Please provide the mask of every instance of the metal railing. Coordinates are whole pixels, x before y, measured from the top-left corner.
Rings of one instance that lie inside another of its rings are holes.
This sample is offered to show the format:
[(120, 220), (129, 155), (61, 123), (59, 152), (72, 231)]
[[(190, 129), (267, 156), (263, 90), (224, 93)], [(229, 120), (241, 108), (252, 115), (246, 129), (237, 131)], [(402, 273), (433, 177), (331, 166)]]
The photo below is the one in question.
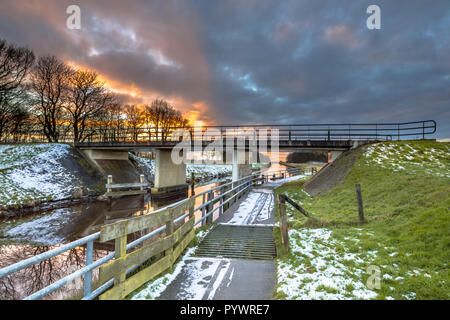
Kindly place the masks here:
[[(108, 289), (113, 285), (114, 279), (108, 281), (94, 290), (92, 290), (93, 274), (93, 270), (114, 259), (115, 253), (112, 252), (93, 262), (94, 242), (100, 238), (100, 231), (90, 235), (63, 245), (38, 255), (16, 263), (0, 270), (0, 279), (41, 262), (59, 255), (67, 251), (77, 247), (86, 246), (86, 251), (85, 256), (86, 262), (85, 266), (26, 297), (25, 300), (33, 300), (40, 299), (63, 287), (76, 279), (84, 276), (83, 283), (83, 296), (82, 300), (92, 300)], [(215, 212), (219, 211), (219, 216), (221, 216), (231, 203), (236, 202), (238, 198), (251, 189), (253, 185), (260, 184), (271, 179), (276, 179), (290, 175), (297, 175), (306, 171), (301, 169), (290, 169), (277, 171), (253, 174), (235, 181), (229, 182), (192, 196), (194, 199), (198, 198), (202, 198), (202, 203), (194, 209), (194, 212), (201, 212), (201, 217), (194, 222), (194, 227), (199, 225), (204, 226), (208, 223), (213, 222), (213, 217)], [(148, 239), (160, 233), (165, 230), (166, 226), (164, 225), (127, 244), (126, 249), (129, 250), (134, 248)], [(188, 198), (151, 212), (150, 214), (157, 214), (162, 211), (180, 204), (189, 200)], [(190, 213), (187, 213), (174, 220), (175, 224), (181, 221), (187, 217)], [(139, 265), (127, 269), (126, 274), (130, 273), (137, 269)]]
[[(237, 138), (252, 139), (252, 134), (256, 140), (270, 139), (274, 136), (281, 141), (324, 140), (385, 140), (422, 139), (436, 132), (436, 122), (432, 120), (424, 120), (422, 121), (391, 123), (315, 124), (303, 124), (281, 125), (274, 124), (256, 125), (222, 126), (184, 127), (172, 127), (157, 131), (153, 128), (134, 128), (124, 127), (120, 130), (112, 128), (90, 128), (86, 129), (84, 140), (76, 143), (80, 146), (91, 143), (161, 143), (173, 141), (174, 133), (178, 130), (184, 130), (191, 140), (201, 140), (206, 141), (219, 138), (233, 137)], [(9, 143), (32, 142), (46, 142), (45, 136), (41, 130), (35, 130), (31, 132), (24, 132), (12, 139)], [(59, 142), (74, 142), (74, 137), (69, 131), (60, 136)], [(1, 143), (8, 143), (7, 139)]]

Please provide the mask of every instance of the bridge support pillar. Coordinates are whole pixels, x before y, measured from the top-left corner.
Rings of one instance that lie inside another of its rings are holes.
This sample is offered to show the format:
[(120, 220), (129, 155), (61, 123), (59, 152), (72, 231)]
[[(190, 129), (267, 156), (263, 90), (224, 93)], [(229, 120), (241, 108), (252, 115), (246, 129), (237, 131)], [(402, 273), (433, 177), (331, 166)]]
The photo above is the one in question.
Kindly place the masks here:
[(251, 169), (251, 165), (249, 162), (249, 153), (245, 151), (241, 150), (233, 150), (232, 167), (232, 181), (236, 181), (246, 176), (250, 175), (252, 171)]
[(171, 157), (171, 150), (159, 149), (156, 152), (154, 187), (151, 189), (152, 197), (158, 197), (162, 198), (174, 196), (177, 196), (183, 193), (187, 195), (188, 187), (186, 180), (186, 163), (176, 164), (173, 163)]
[(329, 151), (328, 156), (328, 162), (331, 163), (335, 161), (337, 157), (338, 158), (343, 152), (344, 151)]

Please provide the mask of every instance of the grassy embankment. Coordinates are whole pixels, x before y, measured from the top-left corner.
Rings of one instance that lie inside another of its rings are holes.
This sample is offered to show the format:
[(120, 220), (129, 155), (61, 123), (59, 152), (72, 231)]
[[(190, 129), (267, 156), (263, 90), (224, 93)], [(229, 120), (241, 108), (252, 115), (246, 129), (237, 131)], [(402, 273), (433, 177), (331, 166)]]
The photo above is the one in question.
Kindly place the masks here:
[[(336, 299), (360, 298), (365, 299), (450, 299), (448, 264), (450, 260), (450, 144), (426, 141), (409, 142), (389, 142), (358, 148), (356, 161), (341, 184), (329, 191), (313, 197), (303, 191), (304, 180), (287, 183), (275, 191), (287, 195), (313, 214), (318, 219), (309, 221), (287, 204), (287, 211), (291, 228), (290, 232), (291, 252), (282, 254), (278, 262), (278, 286), (275, 293), (276, 298), (297, 299), (301, 298)], [(359, 225), (355, 188), (355, 183), (360, 183), (362, 187), (366, 223)], [(381, 288), (367, 289), (366, 282), (372, 272), (367, 270), (368, 265), (378, 266), (381, 273)], [(279, 244), (279, 232), (276, 237)]]
[(84, 158), (68, 145), (55, 143), (41, 144), (0, 145), (0, 208), (6, 208), (10, 206), (15, 206), (19, 207), (25, 204), (37, 203), (50, 200), (69, 199), (78, 188), (83, 188), (84, 194), (91, 193), (96, 194), (103, 188), (94, 169), (88, 164)]

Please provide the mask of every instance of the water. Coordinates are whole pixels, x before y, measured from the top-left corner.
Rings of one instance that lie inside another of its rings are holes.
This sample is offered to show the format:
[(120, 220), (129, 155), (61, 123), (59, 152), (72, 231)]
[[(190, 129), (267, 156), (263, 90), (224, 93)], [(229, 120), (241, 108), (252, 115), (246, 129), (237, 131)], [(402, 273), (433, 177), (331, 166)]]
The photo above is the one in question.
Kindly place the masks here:
[[(149, 213), (157, 209), (180, 200), (174, 199), (163, 201), (150, 201), (149, 195), (119, 198), (115, 200), (110, 204), (100, 201), (72, 206), (72, 207), (53, 210), (19, 219), (13, 219), (0, 224), (0, 268), (7, 266), (47, 251), (63, 244), (99, 231), (100, 226), (125, 218)], [(85, 266), (85, 247), (79, 247), (15, 273), (10, 276), (0, 279), (0, 300), (7, 299), (21, 299), (71, 273)], [(81, 278), (72, 282), (48, 296), (46, 299), (65, 299), (79, 297), (83, 287)], [(195, 186), (194, 193), (198, 194), (225, 183), (226, 179), (222, 179)], [(106, 247), (96, 243), (94, 247), (94, 261), (108, 254), (113, 248)], [(281, 169), (278, 164), (273, 164), (267, 171), (272, 171)], [(196, 208), (202, 203), (202, 196), (196, 198)], [(98, 268), (93, 273), (94, 283), (98, 276)], [(200, 218), (202, 212), (196, 212), (196, 221)], [(215, 216), (219, 215), (217, 210)]]
[[(181, 199), (174, 199), (163, 201), (150, 201), (149, 195), (124, 197), (112, 201), (111, 205), (100, 201), (73, 206), (69, 208), (57, 209), (20, 219), (14, 219), (4, 222), (0, 226), (0, 250), (0, 268), (13, 264), (52, 249), (60, 245), (96, 232), (103, 225), (125, 218), (149, 213), (158, 208), (164, 207)], [(0, 279), (0, 300), (9, 299), (21, 299), (67, 275), (85, 266), (85, 247), (78, 247), (7, 277)], [(82, 289), (82, 279), (77, 279), (49, 296), (48, 299), (65, 299), (77, 296)], [(225, 179), (209, 182), (195, 187), (194, 192), (197, 194), (215, 187), (225, 182)], [(96, 242), (94, 246), (94, 261), (108, 254), (110, 249)], [(196, 206), (201, 204), (202, 200), (200, 196), (196, 200)], [(98, 275), (98, 268), (93, 274), (94, 282)]]

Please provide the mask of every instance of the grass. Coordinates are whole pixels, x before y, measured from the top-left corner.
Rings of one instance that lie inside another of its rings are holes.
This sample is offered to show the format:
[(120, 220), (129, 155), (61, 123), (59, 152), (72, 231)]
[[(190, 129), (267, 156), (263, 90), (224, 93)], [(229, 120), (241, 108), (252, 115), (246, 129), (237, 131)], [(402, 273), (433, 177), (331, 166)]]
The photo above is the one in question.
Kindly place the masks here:
[[(287, 210), (290, 224), (293, 230), (322, 227), (332, 230), (332, 248), (339, 255), (356, 254), (364, 263), (345, 262), (346, 269), (351, 272), (372, 265), (378, 266), (381, 271), (381, 288), (376, 290), (378, 299), (392, 298), (397, 299), (450, 299), (448, 262), (450, 261), (450, 184), (449, 171), (450, 167), (449, 144), (426, 141), (384, 143), (358, 149), (359, 157), (342, 184), (325, 194), (312, 198), (302, 191), (303, 181), (295, 181), (284, 185), (276, 190), (276, 193), (284, 193), (301, 205), (318, 219), (311, 222), (287, 204)], [(356, 183), (361, 183), (366, 223), (359, 225), (355, 188)], [(297, 259), (297, 254), (281, 252), (280, 261), (288, 262)], [(365, 283), (370, 274), (364, 272), (358, 280)], [(346, 293), (351, 295), (353, 291), (350, 285)], [(284, 293), (277, 292), (276, 297), (283, 298)], [(275, 234), (278, 244), (280, 235)]]

